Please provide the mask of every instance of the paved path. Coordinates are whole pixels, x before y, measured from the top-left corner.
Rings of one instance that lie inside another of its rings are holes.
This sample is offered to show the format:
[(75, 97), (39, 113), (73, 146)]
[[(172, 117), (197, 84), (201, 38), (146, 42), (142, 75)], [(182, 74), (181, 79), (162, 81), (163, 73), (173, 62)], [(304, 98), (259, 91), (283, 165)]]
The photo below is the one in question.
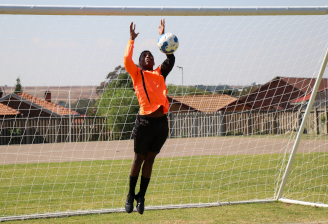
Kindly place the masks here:
[[(42, 163), (76, 161), (104, 160), (123, 159), (132, 159), (134, 154), (133, 149), (133, 140), (125, 140), (123, 141), (91, 142), (71, 143), (44, 144), (0, 146), (0, 165), (9, 164)], [(164, 145), (161, 152), (157, 157), (172, 157), (189, 156), (212, 155), (260, 154), (283, 153), (291, 151), (294, 141), (289, 139), (275, 139), (240, 137), (205, 137), (201, 138), (192, 138), (170, 139)], [(322, 140), (309, 141), (304, 139), (300, 144), (298, 152), (328, 152), (328, 141)]]

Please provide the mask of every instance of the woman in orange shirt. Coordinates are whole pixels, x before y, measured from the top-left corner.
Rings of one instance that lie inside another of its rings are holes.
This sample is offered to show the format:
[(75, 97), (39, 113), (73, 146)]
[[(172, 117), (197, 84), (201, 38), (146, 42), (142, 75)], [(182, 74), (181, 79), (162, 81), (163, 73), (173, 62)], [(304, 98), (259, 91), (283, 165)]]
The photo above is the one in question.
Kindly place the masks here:
[[(133, 85), (140, 105), (140, 111), (137, 117), (135, 126), (133, 131), (135, 156), (133, 162), (130, 172), (129, 193), (126, 200), (125, 208), (128, 213), (133, 212), (133, 201), (137, 200), (137, 211), (142, 215), (144, 211), (144, 198), (150, 180), (153, 164), (156, 156), (160, 151), (168, 136), (169, 129), (166, 114), (169, 109), (169, 103), (167, 97), (167, 90), (165, 82), (166, 77), (174, 66), (175, 58), (173, 54), (167, 54), (167, 59), (159, 66), (154, 71), (154, 58), (150, 51), (144, 51), (140, 54), (139, 61), (139, 67), (136, 66), (132, 59), (135, 38), (140, 34), (135, 32), (135, 26), (132, 21), (130, 28), (130, 39), (125, 52), (124, 59), (124, 65), (126, 70), (130, 75), (133, 81)], [(135, 195), (135, 188), (141, 168), (142, 165), (142, 173), (139, 193)], [(165, 20), (161, 20), (161, 24), (159, 27), (159, 35), (164, 34), (165, 26)]]

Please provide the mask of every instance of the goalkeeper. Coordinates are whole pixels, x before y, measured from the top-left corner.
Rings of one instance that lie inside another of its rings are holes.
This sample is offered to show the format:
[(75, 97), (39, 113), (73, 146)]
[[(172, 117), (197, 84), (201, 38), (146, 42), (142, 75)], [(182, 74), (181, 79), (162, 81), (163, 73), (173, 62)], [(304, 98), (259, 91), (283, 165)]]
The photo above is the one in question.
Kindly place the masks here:
[[(154, 70), (154, 58), (150, 51), (144, 51), (140, 54), (139, 61), (140, 68), (136, 66), (132, 59), (135, 38), (140, 34), (135, 32), (135, 26), (132, 21), (130, 28), (130, 39), (125, 51), (124, 60), (124, 65), (126, 70), (130, 75), (133, 81), (133, 85), (140, 105), (140, 111), (137, 117), (133, 133), (134, 143), (134, 149), (135, 155), (130, 172), (129, 191), (125, 206), (126, 212), (131, 213), (133, 210), (133, 201), (137, 200), (137, 211), (142, 215), (144, 211), (144, 199), (151, 175), (153, 164), (156, 156), (160, 151), (168, 136), (169, 129), (166, 114), (169, 109), (169, 103), (167, 97), (167, 90), (165, 80), (167, 76), (174, 66), (175, 58), (173, 54), (168, 54), (166, 60)], [(135, 188), (141, 168), (142, 166), (142, 171), (139, 194), (135, 195)], [(159, 35), (164, 34), (165, 26), (165, 20), (163, 19), (159, 28)]]

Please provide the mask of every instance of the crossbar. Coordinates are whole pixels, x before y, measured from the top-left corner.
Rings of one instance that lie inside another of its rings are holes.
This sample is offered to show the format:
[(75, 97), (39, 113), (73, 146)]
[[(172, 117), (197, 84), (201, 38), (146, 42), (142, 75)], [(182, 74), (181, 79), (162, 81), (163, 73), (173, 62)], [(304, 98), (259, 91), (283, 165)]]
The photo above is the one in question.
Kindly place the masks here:
[(152, 7), (119, 6), (57, 6), (35, 5), (0, 5), (0, 14), (12, 14), (35, 15), (82, 15), (105, 16), (248, 16), (291, 15), (324, 15), (328, 14), (328, 6), (307, 6), (303, 7), (295, 6), (285, 7), (287, 6), (271, 7), (158, 7), (160, 6)]

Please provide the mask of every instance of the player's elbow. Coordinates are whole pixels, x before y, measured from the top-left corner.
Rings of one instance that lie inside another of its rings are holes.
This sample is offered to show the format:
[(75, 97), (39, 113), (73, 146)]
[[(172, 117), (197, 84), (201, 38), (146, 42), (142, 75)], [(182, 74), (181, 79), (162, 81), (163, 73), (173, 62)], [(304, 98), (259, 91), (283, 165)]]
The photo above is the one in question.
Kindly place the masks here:
[(123, 64), (126, 70), (128, 70), (131, 64), (133, 64), (133, 61), (127, 57), (124, 56)]
[(125, 62), (130, 63), (134, 63), (132, 59), (132, 56), (126, 55), (125, 55), (123, 59), (124, 61)]
[(174, 54), (170, 54), (169, 56), (168, 54), (169, 64), (173, 67), (175, 63), (175, 58)]

